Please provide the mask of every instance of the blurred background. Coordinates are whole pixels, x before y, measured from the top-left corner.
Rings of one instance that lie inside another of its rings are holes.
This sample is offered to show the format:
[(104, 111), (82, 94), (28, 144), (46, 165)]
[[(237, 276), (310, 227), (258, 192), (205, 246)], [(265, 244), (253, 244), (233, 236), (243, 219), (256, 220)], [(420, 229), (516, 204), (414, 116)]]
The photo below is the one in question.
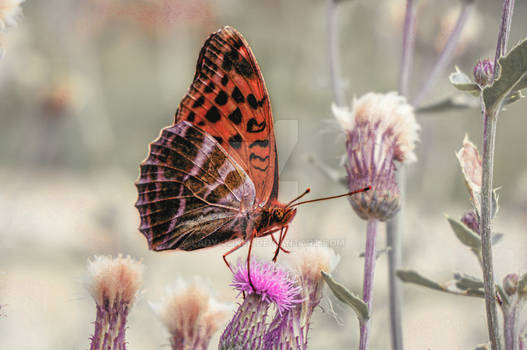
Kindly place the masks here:
[[(345, 190), (306, 160), (309, 155), (329, 168), (344, 172), (339, 163), (344, 152), (344, 140), (330, 114), (332, 98), (329, 75), (326, 0), (271, 0), (267, 1), (201, 0), (27, 1), (21, 4), (24, 14), (17, 27), (1, 34), (4, 56), (0, 61), (0, 314), (0, 349), (87, 349), (96, 307), (84, 287), (87, 259), (96, 254), (129, 254), (143, 261), (147, 268), (142, 294), (130, 314), (127, 335), (130, 350), (168, 348), (168, 336), (147, 303), (160, 300), (166, 287), (178, 277), (189, 278), (198, 275), (208, 280), (219, 301), (235, 303), (235, 293), (229, 286), (231, 276), (221, 259), (225, 246), (200, 251), (155, 253), (148, 251), (145, 238), (138, 232), (139, 216), (134, 207), (139, 164), (147, 155), (148, 144), (171, 122), (178, 103), (191, 83), (199, 50), (208, 34), (227, 24), (238, 29), (251, 45), (266, 79), (276, 123), (283, 187), (280, 199), (287, 200), (310, 185), (313, 198), (341, 193)], [(480, 275), (478, 263), (453, 235), (443, 214), (458, 218), (471, 207), (454, 153), (460, 148), (465, 132), (480, 148), (482, 129), (479, 109), (467, 109), (444, 113), (417, 115), (422, 128), (417, 153), (419, 160), (408, 171), (408, 201), (405, 213), (403, 266), (416, 268), (438, 281), (448, 280), (454, 270)], [(385, 92), (397, 89), (405, 1), (400, 0), (342, 1), (338, 9), (342, 72), (348, 99), (370, 91)], [(501, 115), (498, 126), (494, 183), (500, 187), (501, 212), (495, 222), (495, 230), (507, 234), (495, 250), (496, 277), (499, 282), (508, 272), (527, 273), (526, 239), (527, 211), (527, 169), (525, 100), (509, 106)], [(487, 339), (483, 299), (450, 296), (412, 286), (404, 286), (403, 324), (405, 349), (472, 349)], [(334, 276), (359, 294), (361, 290), (365, 223), (357, 218), (345, 198), (301, 207), (288, 234), (292, 248), (315, 239), (325, 239), (342, 257)], [(459, 13), (461, 1), (419, 1), (414, 65), (411, 80), (411, 97), (421, 88)], [(479, 58), (494, 57), (502, 0), (477, 1), (448, 72), (457, 65), (469, 74)], [(338, 322), (327, 313), (317, 312), (310, 335), (311, 349), (348, 349), (358, 343), (358, 323), (350, 310), (335, 300)], [(378, 260), (375, 283), (372, 349), (388, 349), (390, 345), (387, 300), (387, 258), (383, 256)], [(512, 24), (510, 47), (527, 34), (527, 4), (518, 0)], [(445, 73), (423, 101), (424, 105), (455, 94)], [(273, 247), (264, 238), (255, 255), (270, 259)], [(385, 235), (382, 230), (378, 245), (385, 246)], [(209, 348), (217, 348), (217, 334)]]

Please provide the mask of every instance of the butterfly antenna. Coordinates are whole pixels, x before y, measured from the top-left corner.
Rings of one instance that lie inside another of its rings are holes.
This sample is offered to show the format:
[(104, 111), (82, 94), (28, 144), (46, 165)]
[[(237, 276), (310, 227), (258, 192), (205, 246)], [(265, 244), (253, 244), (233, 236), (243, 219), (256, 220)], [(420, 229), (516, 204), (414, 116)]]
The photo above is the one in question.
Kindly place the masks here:
[(290, 207), (292, 204), (306, 195), (311, 192), (310, 188), (308, 188), (303, 192), (305, 193), (303, 193), (292, 200), (286, 205), (286, 207)]
[[(320, 198), (301, 202), (296, 203), (291, 205), (291, 207), (294, 207), (303, 204), (305, 204), (320, 201), (332, 199), (349, 196), (355, 194), (363, 192), (365, 192), (371, 189), (371, 186), (367, 186), (367, 187), (357, 190), (349, 192), (344, 194), (327, 197)], [(300, 196), (301, 197), (304, 195)]]

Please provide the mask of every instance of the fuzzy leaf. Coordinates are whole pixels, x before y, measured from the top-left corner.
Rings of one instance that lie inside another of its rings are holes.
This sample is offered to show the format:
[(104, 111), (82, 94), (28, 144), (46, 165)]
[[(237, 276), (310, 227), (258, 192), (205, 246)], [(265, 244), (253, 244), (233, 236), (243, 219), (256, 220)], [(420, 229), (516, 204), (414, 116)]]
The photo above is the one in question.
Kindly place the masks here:
[(332, 276), (323, 271), (321, 273), (323, 278), (328, 285), (330, 289), (333, 293), (338, 299), (352, 308), (355, 312), (361, 324), (369, 318), (369, 312), (367, 304), (359, 297), (347, 289), (346, 287), (334, 280)]
[(447, 216), (447, 219), (450, 225), (456, 236), (460, 241), (460, 242), (469, 247), (473, 248), (477, 250), (481, 249), (481, 238), (463, 223), (459, 221), (453, 219)]
[(436, 290), (444, 291), (444, 288), (438, 283), (423, 276), (417, 272), (413, 270), (397, 270), (396, 274), (403, 282), (416, 284), (422, 286)]
[(505, 105), (511, 104), (525, 97), (520, 90), (518, 90), (510, 93), (505, 99), (503, 103)]
[(502, 57), (498, 60), (499, 68), (499, 75), (493, 84), (483, 89), (483, 101), (487, 111), (495, 111), (500, 107), (508, 95), (515, 91), (527, 87), (527, 39), (525, 39), (517, 45), (506, 55)]
[(479, 96), (481, 90), (479, 86), (469, 78), (469, 76), (464, 73), (456, 66), (456, 72), (450, 74), (449, 79), (452, 85), (456, 88), (461, 91), (467, 92), (475, 96)]

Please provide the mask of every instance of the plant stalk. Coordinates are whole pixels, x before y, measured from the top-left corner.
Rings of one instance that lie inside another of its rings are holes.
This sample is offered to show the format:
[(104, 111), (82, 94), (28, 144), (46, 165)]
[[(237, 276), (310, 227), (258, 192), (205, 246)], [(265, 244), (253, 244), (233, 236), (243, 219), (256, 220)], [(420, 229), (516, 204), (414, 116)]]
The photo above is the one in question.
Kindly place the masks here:
[(368, 306), (369, 318), (360, 325), (360, 343), (359, 350), (367, 350), (368, 348), (370, 331), (372, 311), (373, 287), (376, 256), (376, 238), (378, 221), (375, 219), (369, 219), (367, 225), (367, 229), (365, 253), (363, 288), (363, 300)]
[(451, 60), (461, 36), (462, 31), (471, 12), (474, 6), (474, 1), (465, 1), (454, 27), (447, 41), (433, 67), (430, 74), (417, 95), (413, 101), (413, 106), (418, 107), (430, 89), (447, 67)]
[(491, 234), (492, 230), (491, 225), (493, 177), (493, 171), (495, 140), (497, 119), (497, 111), (486, 111), (482, 100), (484, 115), (483, 148), (482, 171), (481, 228), (482, 253), (484, 286), (487, 320), (489, 336), (492, 350), (502, 350), (499, 333), (496, 304), (496, 294), (494, 278), (493, 263), (491, 241)]
[(520, 341), (519, 330), (520, 328), (518, 323), (519, 319), (519, 312), (521, 309), (523, 304), (520, 300), (518, 303), (514, 303), (503, 308), (504, 325), (503, 323), (504, 330), (505, 350), (520, 350)]
[(341, 107), (345, 105), (346, 101), (341, 79), (340, 51), (339, 44), (337, 22), (336, 18), (337, 16), (337, 0), (327, 0), (327, 20), (329, 64), (331, 84), (333, 96), (333, 99), (337, 106)]
[(412, 66), (415, 36), (415, 21), (416, 7), (413, 0), (407, 0), (406, 5), (406, 10), (403, 34), (403, 38), (401, 60), (401, 68), (399, 74), (399, 93), (402, 95), (407, 96), (409, 91), (409, 84), (410, 74)]

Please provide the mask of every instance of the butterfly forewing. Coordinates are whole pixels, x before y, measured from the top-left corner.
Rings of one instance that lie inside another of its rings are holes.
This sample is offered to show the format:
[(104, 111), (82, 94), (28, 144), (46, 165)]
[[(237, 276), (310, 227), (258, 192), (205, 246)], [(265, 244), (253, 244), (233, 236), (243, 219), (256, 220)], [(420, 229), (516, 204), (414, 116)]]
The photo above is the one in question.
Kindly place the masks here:
[(174, 249), (192, 250), (214, 245), (237, 238), (243, 238), (243, 230), (239, 227), (245, 220), (240, 215), (241, 209), (253, 207), (255, 200), (255, 187), (245, 171), (233, 160), (222, 146), (210, 135), (186, 121), (181, 121), (170, 127), (163, 129), (159, 138), (151, 144), (149, 156), (141, 165), (140, 178), (136, 185), (139, 195), (136, 205), (140, 213), (141, 219), (140, 231), (144, 234), (148, 241), (151, 249), (157, 250)]
[(260, 69), (248, 44), (239, 32), (230, 27), (224, 27), (207, 39), (200, 53), (194, 79), (189, 91), (180, 104), (175, 117), (176, 122), (185, 120), (197, 126), (214, 137), (232, 159), (243, 168), (256, 187), (256, 204), (262, 206), (277, 198), (278, 190), (278, 176), (277, 157), (272, 114), (267, 90)]

